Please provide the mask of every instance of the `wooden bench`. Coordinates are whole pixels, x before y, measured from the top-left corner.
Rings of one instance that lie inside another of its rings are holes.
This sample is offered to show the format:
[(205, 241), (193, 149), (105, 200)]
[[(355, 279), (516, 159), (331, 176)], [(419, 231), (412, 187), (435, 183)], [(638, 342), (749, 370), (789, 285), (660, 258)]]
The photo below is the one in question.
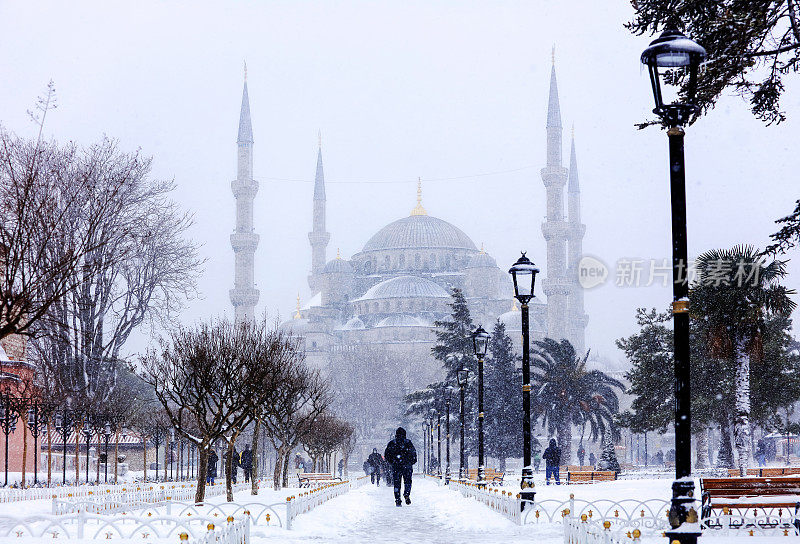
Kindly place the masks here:
[[(768, 468), (749, 468), (747, 471), (747, 476), (762, 477), (774, 477), (779, 476), (800, 475), (800, 467), (770, 467)], [(728, 469), (729, 477), (739, 477), (740, 473), (738, 469)]]
[(597, 471), (591, 470), (589, 471), (568, 471), (567, 474), (566, 482), (570, 484), (575, 483), (579, 484), (582, 483), (592, 483), (602, 481), (613, 481), (617, 479), (617, 473), (614, 471)]
[(335, 476), (330, 473), (298, 473), (297, 478), (298, 476), (299, 487), (309, 487), (315, 483), (325, 483), (337, 481), (342, 481), (341, 478)]
[[(504, 472), (499, 472), (494, 469), (490, 468), (486, 468), (485, 471), (484, 476), (487, 482), (493, 484), (502, 485), (504, 477)], [(477, 481), (478, 473), (478, 469), (468, 469), (468, 479)]]
[(794, 507), (796, 518), (800, 504), (800, 477), (794, 476), (780, 476), (778, 477), (744, 477), (722, 478), (704, 478), (700, 480), (702, 502), (701, 507), (701, 516), (705, 518), (709, 517), (713, 509), (736, 509), (740, 510), (751, 508), (757, 509), (790, 508)]
[(595, 467), (590, 465), (563, 465), (559, 467), (559, 479), (565, 481), (569, 479), (569, 472), (590, 472), (595, 471)]

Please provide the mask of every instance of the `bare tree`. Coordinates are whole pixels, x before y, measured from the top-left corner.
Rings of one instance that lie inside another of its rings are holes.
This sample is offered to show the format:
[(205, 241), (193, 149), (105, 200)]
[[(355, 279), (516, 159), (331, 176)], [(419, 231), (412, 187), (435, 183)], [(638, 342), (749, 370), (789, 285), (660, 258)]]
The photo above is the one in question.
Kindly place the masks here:
[(285, 376), (282, 386), (271, 403), (265, 406), (267, 416), (263, 421), (271, 441), (277, 452), (273, 481), (274, 488), (279, 489), (288, 485), (288, 467), (292, 450), (298, 446), (307, 435), (315, 419), (331, 406), (332, 398), (329, 385), (316, 370), (311, 370), (305, 365), (304, 354), (298, 352), (298, 356), (291, 367), (284, 368)]
[[(252, 418), (252, 411), (247, 409), (252, 402), (265, 402), (270, 392), (263, 389), (267, 374), (280, 371), (276, 363), (270, 356), (270, 344), (274, 339), (262, 324), (245, 322), (235, 324), (225, 320), (208, 324), (202, 324), (193, 329), (179, 328), (170, 335), (169, 341), (162, 340), (159, 350), (151, 350), (142, 361), (142, 378), (154, 388), (155, 394), (177, 432), (196, 445), (200, 454), (195, 502), (203, 502), (209, 451), (217, 439), (226, 439), (230, 453), (232, 441)], [(228, 501), (232, 500), (232, 491), (228, 486)]]
[[(78, 196), (88, 202), (105, 193), (108, 183), (115, 188), (107, 210), (99, 216), (87, 205), (71, 216), (80, 233), (93, 227), (87, 238), (92, 246), (74, 271), (73, 288), (53, 302), (42, 320), (32, 330), (37, 333), (33, 345), (34, 356), (43, 364), (55, 366), (52, 373), (62, 389), (86, 404), (96, 407), (105, 403), (115, 388), (120, 352), (131, 332), (144, 323), (159, 325), (169, 323), (186, 299), (194, 294), (196, 281), (202, 262), (197, 253), (197, 246), (183, 237), (192, 221), (169, 197), (175, 183), (150, 179), (151, 158), (119, 151), (116, 142), (106, 139), (84, 151), (81, 172), (93, 182)], [(59, 261), (64, 256), (54, 249), (45, 258)], [(79, 242), (66, 235), (72, 246)]]

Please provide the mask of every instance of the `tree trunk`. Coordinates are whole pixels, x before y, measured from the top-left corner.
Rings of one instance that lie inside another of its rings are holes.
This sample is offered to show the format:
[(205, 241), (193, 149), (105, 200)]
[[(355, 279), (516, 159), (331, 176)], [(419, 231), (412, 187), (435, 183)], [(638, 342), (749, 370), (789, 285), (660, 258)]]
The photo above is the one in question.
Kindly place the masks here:
[(251, 495), (258, 495), (258, 485), (257, 480), (259, 472), (258, 459), (259, 461), (259, 441), (260, 421), (255, 418), (251, 447)]
[(146, 437), (143, 437), (142, 441), (143, 445), (143, 465), (144, 465), (143, 469), (144, 471), (143, 476), (145, 483), (147, 480), (147, 441)]
[(750, 396), (750, 359), (743, 339), (738, 339), (736, 346), (736, 393), (734, 423), (734, 441), (738, 458), (738, 468), (741, 476), (745, 476), (751, 463), (751, 439), (750, 416), (751, 407)]
[(560, 465), (562, 466), (571, 464), (571, 443), (572, 431), (570, 422), (565, 417), (565, 421), (558, 427), (558, 445), (561, 450), (561, 454)]
[(274, 468), (273, 473), (273, 486), (274, 490), (281, 490), (281, 479), (282, 467), (284, 455), (284, 448), (278, 448), (276, 452), (276, 456)]
[(706, 469), (709, 465), (707, 441), (708, 443), (708, 428), (704, 428), (699, 432), (695, 434), (696, 456), (695, 469)]
[(290, 449), (285, 453), (285, 457), (283, 461), (283, 470), (282, 483), (283, 487), (288, 487), (288, 471), (290, 462), (290, 458), (292, 450)]
[(203, 504), (204, 499), (206, 480), (208, 469), (209, 446), (204, 442), (199, 445), (198, 450), (199, 456), (195, 502), (197, 504)]
[[(118, 471), (119, 455), (118, 451), (119, 441), (119, 430), (117, 430), (115, 438), (114, 457), (114, 484), (116, 485), (118, 482)], [(106, 461), (108, 464), (108, 459)]]
[(732, 444), (729, 427), (729, 423), (727, 421), (720, 424), (720, 442), (717, 457), (717, 467), (730, 469), (735, 467), (733, 456)]
[(225, 465), (226, 469), (226, 496), (227, 502), (233, 502), (233, 491), (232, 487), (233, 471), (237, 469), (234, 465), (234, 449), (236, 436), (238, 433), (234, 432), (229, 441), (228, 440), (227, 457)]

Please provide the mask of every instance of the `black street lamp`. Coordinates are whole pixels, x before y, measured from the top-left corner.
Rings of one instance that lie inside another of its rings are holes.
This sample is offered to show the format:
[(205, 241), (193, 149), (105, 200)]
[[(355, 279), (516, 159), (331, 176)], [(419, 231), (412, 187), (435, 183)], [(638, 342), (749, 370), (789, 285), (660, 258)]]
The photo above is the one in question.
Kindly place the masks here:
[(450, 456), (450, 414), (451, 392), (451, 388), (447, 386), (446, 391), (446, 440), (446, 461), (445, 484), (449, 484), (451, 475)]
[[(169, 466), (170, 480), (174, 482), (174, 451), (175, 439), (174, 428), (170, 429), (169, 454)], [(166, 454), (165, 457), (165, 464), (166, 462)]]
[(34, 438), (34, 449), (35, 453), (34, 460), (34, 484), (38, 484), (38, 475), (39, 445), (38, 438), (44, 430), (53, 408), (53, 404), (34, 399), (28, 411), (28, 427)]
[[(90, 419), (91, 415), (88, 413), (86, 413), (84, 422), (84, 426), (82, 430), (86, 441), (86, 483), (89, 484), (89, 473), (90, 453), (91, 437), (93, 432), (90, 423)], [(76, 485), (80, 483), (77, 481)]]
[(428, 445), (429, 449), (428, 462), (429, 473), (432, 477), (434, 474), (434, 431), (435, 425), (434, 410), (430, 410), (428, 417), (429, 430)]
[(509, 270), (513, 280), (515, 298), (521, 303), (521, 319), (523, 344), (522, 349), (522, 367), (523, 379), (522, 392), (523, 414), (523, 465), (521, 481), (521, 509), (524, 510), (527, 501), (533, 503), (535, 495), (535, 487), (531, 462), (531, 448), (532, 444), (531, 423), (530, 349), (529, 312), (528, 302), (534, 297), (535, 280), (539, 270), (526, 256), (524, 251), (521, 256)]
[[(672, 486), (673, 493), (669, 519), (673, 531), (665, 533), (670, 542), (677, 541), (681, 544), (695, 544), (701, 533), (679, 529), (684, 522), (697, 523), (698, 516), (694, 506), (694, 483), (691, 477), (690, 349), (689, 344), (689, 309), (687, 268), (688, 264), (684, 154), (684, 126), (700, 109), (694, 103), (699, 65), (707, 58), (705, 49), (670, 25), (662, 33), (641, 55), (641, 62), (648, 67), (655, 104), (654, 112), (662, 118), (669, 140), (670, 177), (672, 224), (673, 295), (675, 398), (675, 461), (676, 479)], [(670, 82), (679, 82), (688, 77), (684, 101), (680, 98), (665, 105), (662, 95), (660, 68), (670, 74)]]
[(487, 352), (490, 335), (481, 326), (472, 334), (473, 345), (473, 349), (478, 361), (478, 472), (477, 481), (478, 485), (486, 486), (485, 475), (484, 442), (484, 358)]
[(460, 455), (459, 478), (461, 480), (467, 479), (468, 474), (464, 472), (466, 467), (465, 458), (465, 388), (468, 381), (469, 369), (463, 368), (457, 372), (457, 379), (460, 389)]
[(7, 392), (2, 395), (2, 404), (0, 404), (0, 422), (5, 438), (5, 481), (4, 486), (8, 487), (8, 465), (9, 443), (9, 435), (16, 430), (16, 423), (17, 417), (11, 396)]
[(440, 480), (442, 477), (442, 470), (441, 441), (441, 413), (435, 411), (436, 418), (437, 422), (436, 426), (437, 428), (437, 476)]
[[(155, 448), (155, 480), (157, 483), (159, 476), (159, 461), (158, 454), (159, 446), (164, 436), (164, 429), (160, 425), (156, 425), (153, 429), (152, 436)], [(165, 456), (165, 463), (166, 461), (166, 454)]]
[(66, 450), (67, 440), (71, 432), (73, 424), (73, 412), (67, 408), (62, 409), (57, 411), (54, 416), (54, 426), (57, 433), (61, 436), (62, 442), (62, 485), (65, 485), (66, 481)]
[(428, 436), (428, 425), (427, 420), (424, 420), (422, 424), (423, 436), (423, 473), (426, 474), (428, 473), (428, 442), (427, 444)]
[(108, 484), (108, 471), (109, 459), (108, 455), (109, 443), (111, 437), (113, 433), (112, 422), (107, 416), (104, 426), (103, 430), (104, 444), (105, 464), (104, 475), (104, 482)]

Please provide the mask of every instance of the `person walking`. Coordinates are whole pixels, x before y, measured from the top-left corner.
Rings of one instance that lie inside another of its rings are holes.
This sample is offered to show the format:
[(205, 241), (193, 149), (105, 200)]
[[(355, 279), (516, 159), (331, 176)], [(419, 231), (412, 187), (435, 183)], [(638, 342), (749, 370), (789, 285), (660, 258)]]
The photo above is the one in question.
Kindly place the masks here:
[(533, 461), (535, 473), (539, 474), (538, 473), (539, 468), (541, 463), (542, 457), (541, 451), (538, 449), (534, 451), (533, 456)]
[[(592, 467), (595, 467), (596, 465), (596, 457), (594, 453), (595, 452), (591, 452), (588, 459), (589, 463)], [(663, 463), (663, 454), (661, 454), (662, 456), (662, 465)]]
[(368, 456), (367, 463), (369, 464), (371, 477), (371, 483), (376, 483), (376, 487), (380, 485), (381, 469), (382, 462), (383, 460), (378, 452), (377, 448), (374, 448), (372, 453)]
[(583, 466), (584, 464), (585, 453), (585, 449), (582, 443), (583, 442), (581, 442), (577, 451), (577, 456), (579, 461), (579, 465)]
[(394, 485), (394, 494), (397, 507), (401, 507), (401, 481), (404, 482), (403, 496), (407, 505), (411, 504), (410, 496), (412, 483), (412, 474), (413, 466), (417, 461), (417, 455), (413, 443), (406, 437), (406, 430), (400, 427), (396, 430), (395, 438), (388, 443), (384, 453), (385, 458), (392, 468), (392, 477)]
[(253, 458), (253, 453), (249, 444), (246, 444), (245, 449), (241, 455), (241, 466), (244, 472), (245, 482), (249, 482), (251, 477), (252, 472)]
[(217, 474), (217, 469), (218, 457), (215, 451), (212, 449), (208, 456), (208, 462), (206, 482), (212, 485), (214, 485)]
[(551, 439), (548, 446), (545, 450), (542, 457), (546, 462), (546, 485), (550, 485), (550, 480), (551, 474), (554, 476), (556, 485), (560, 485), (559, 472), (559, 468), (561, 456), (561, 450), (558, 446), (555, 439)]
[(344, 464), (344, 459), (340, 459), (338, 463), (338, 474), (340, 478), (341, 478), (343, 474)]

